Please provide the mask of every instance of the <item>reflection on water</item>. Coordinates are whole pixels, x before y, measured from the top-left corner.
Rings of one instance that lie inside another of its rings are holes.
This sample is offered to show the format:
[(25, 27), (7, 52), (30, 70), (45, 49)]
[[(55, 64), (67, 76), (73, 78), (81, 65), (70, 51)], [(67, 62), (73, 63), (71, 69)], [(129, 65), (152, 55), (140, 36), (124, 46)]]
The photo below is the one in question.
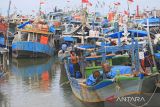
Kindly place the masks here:
[(8, 77), (3, 79), (4, 80), (0, 80), (0, 107), (57, 107), (55, 106), (62, 107), (90, 107), (88, 106), (95, 107), (99, 107), (103, 106), (103, 103), (95, 103), (93, 104), (83, 103), (80, 101), (73, 95), (69, 84), (63, 84), (68, 81), (63, 67), (62, 69), (62, 73), (60, 69), (61, 66), (56, 62), (56, 58), (51, 58), (49, 59), (12, 59), (12, 64), (10, 68), (10, 73), (8, 73)]
[(6, 96), (4, 95), (0, 92), (0, 107), (9, 107), (9, 106), (7, 102)]

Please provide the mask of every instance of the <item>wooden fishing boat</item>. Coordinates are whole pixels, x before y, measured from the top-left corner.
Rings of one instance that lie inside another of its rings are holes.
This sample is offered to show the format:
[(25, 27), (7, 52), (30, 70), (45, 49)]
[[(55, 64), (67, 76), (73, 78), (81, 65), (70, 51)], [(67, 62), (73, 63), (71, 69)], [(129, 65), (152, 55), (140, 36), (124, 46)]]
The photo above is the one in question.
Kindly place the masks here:
[[(0, 47), (9, 47), (11, 50), (11, 47), (12, 41), (14, 37), (12, 33), (7, 31), (8, 27), (8, 25), (4, 20), (4, 19), (3, 17), (2, 19), (0, 15)], [(7, 33), (8, 33), (8, 34), (7, 35)]]
[[(110, 47), (106, 48), (106, 50), (104, 49), (102, 50), (108, 51), (115, 50), (111, 52), (114, 53), (118, 51), (126, 50), (134, 52), (134, 54), (132, 54), (132, 66), (130, 65), (113, 65), (112, 58), (114, 58), (115, 54), (111, 54), (102, 56), (90, 56), (85, 58), (85, 64), (84, 62), (80, 63), (82, 74), (84, 73), (84, 77), (86, 78), (76, 78), (71, 75), (71, 70), (73, 70), (72, 64), (69, 57), (68, 59), (65, 63), (65, 67), (69, 81), (70, 81), (70, 85), (75, 96), (79, 99), (85, 102), (97, 102), (106, 101), (112, 97), (115, 99), (118, 97), (125, 96), (133, 94), (147, 93), (151, 93), (154, 91), (155, 87), (156, 81), (158, 78), (159, 73), (158, 72), (154, 67), (148, 71), (149, 72), (146, 76), (141, 72), (144, 72), (140, 69), (139, 58), (137, 61), (138, 53), (138, 42), (133, 45), (124, 46)], [(116, 75), (112, 78), (104, 78), (97, 82), (93, 85), (88, 85), (87, 82), (90, 77), (95, 71), (99, 71), (101, 70), (101, 66), (100, 65), (102, 61), (102, 59), (109, 60), (108, 62), (112, 67), (110, 72), (111, 76), (112, 74)], [(137, 74), (139, 75), (135, 75), (135, 73)]]
[(54, 55), (54, 33), (47, 31), (28, 29), (21, 29), (23, 30), (19, 30), (15, 36), (15, 37), (12, 43), (12, 53), (13, 57), (17, 58), (22, 57), (43, 57), (50, 56)]

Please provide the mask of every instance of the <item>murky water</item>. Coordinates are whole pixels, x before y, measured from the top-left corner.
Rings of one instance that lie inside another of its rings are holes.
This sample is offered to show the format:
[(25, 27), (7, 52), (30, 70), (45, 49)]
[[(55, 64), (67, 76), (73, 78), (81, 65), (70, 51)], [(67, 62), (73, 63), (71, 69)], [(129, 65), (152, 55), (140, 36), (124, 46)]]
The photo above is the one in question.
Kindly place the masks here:
[(61, 72), (60, 67), (60, 66), (57, 61), (56, 58), (51, 58), (49, 59), (22, 59), (16, 60), (18, 59), (12, 59), (12, 63), (10, 67), (10, 71), (8, 73), (4, 78), (0, 80), (0, 107), (90, 107), (88, 106), (95, 107), (100, 107), (105, 105), (102, 103), (96, 103), (92, 104), (88, 103), (84, 103), (80, 101), (73, 95), (70, 87), (69, 84), (63, 84), (68, 81), (64, 71)]

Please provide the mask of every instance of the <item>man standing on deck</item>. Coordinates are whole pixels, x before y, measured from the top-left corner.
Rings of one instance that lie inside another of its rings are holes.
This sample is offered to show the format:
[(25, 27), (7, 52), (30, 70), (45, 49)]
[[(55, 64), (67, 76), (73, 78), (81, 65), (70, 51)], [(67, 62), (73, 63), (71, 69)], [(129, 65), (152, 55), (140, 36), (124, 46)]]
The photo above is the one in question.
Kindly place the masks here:
[(80, 67), (78, 63), (79, 59), (78, 56), (76, 56), (74, 51), (71, 51), (70, 54), (71, 58), (71, 62), (73, 65), (74, 73), (74, 77), (76, 77), (76, 72), (79, 71), (80, 73)]

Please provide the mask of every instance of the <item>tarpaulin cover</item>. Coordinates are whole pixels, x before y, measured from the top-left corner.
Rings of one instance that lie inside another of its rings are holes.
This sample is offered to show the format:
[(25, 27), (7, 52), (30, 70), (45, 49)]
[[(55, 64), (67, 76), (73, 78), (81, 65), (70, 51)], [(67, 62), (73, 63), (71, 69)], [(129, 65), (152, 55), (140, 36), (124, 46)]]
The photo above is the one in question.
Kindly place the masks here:
[(48, 44), (48, 37), (44, 36), (41, 36), (40, 41), (41, 44)]
[(97, 46), (95, 45), (85, 44), (87, 45), (78, 46), (81, 48), (87, 49), (91, 48), (95, 48)]
[(113, 78), (118, 74), (122, 74), (120, 75), (127, 74), (131, 74), (132, 72), (131, 71), (131, 67), (129, 66), (114, 66), (110, 69), (112, 70), (107, 74), (108, 77)]
[(54, 25), (53, 27), (52, 25), (49, 29), (49, 33), (50, 32), (54, 33), (55, 31)]
[[(108, 74), (105, 74), (103, 75), (103, 71), (99, 70), (101, 71), (99, 71), (101, 75), (102, 76), (105, 78), (111, 78), (109, 79), (113, 78), (118, 74), (131, 74), (132, 72), (131, 71), (131, 67), (129, 66), (113, 66)], [(96, 80), (93, 76), (93, 74), (91, 74), (86, 81), (86, 83), (88, 86), (92, 86), (92, 85), (96, 84)]]
[(71, 37), (64, 37), (64, 41), (68, 41), (72, 42), (76, 40), (75, 39)]
[[(129, 35), (133, 34), (136, 38), (136, 36), (141, 37), (147, 36), (147, 32), (146, 31), (138, 30), (129, 30), (127, 31), (131, 34)], [(118, 38), (118, 36), (123, 37), (123, 33), (125, 32), (120, 31), (122, 32), (117, 32), (112, 34), (108, 36), (105, 37)]]
[(22, 24), (21, 24), (17, 27), (20, 29), (24, 28), (27, 24), (31, 24), (31, 22), (29, 21), (27, 22), (26, 22)]
[(160, 59), (160, 53), (155, 53), (155, 57), (159, 59)]

